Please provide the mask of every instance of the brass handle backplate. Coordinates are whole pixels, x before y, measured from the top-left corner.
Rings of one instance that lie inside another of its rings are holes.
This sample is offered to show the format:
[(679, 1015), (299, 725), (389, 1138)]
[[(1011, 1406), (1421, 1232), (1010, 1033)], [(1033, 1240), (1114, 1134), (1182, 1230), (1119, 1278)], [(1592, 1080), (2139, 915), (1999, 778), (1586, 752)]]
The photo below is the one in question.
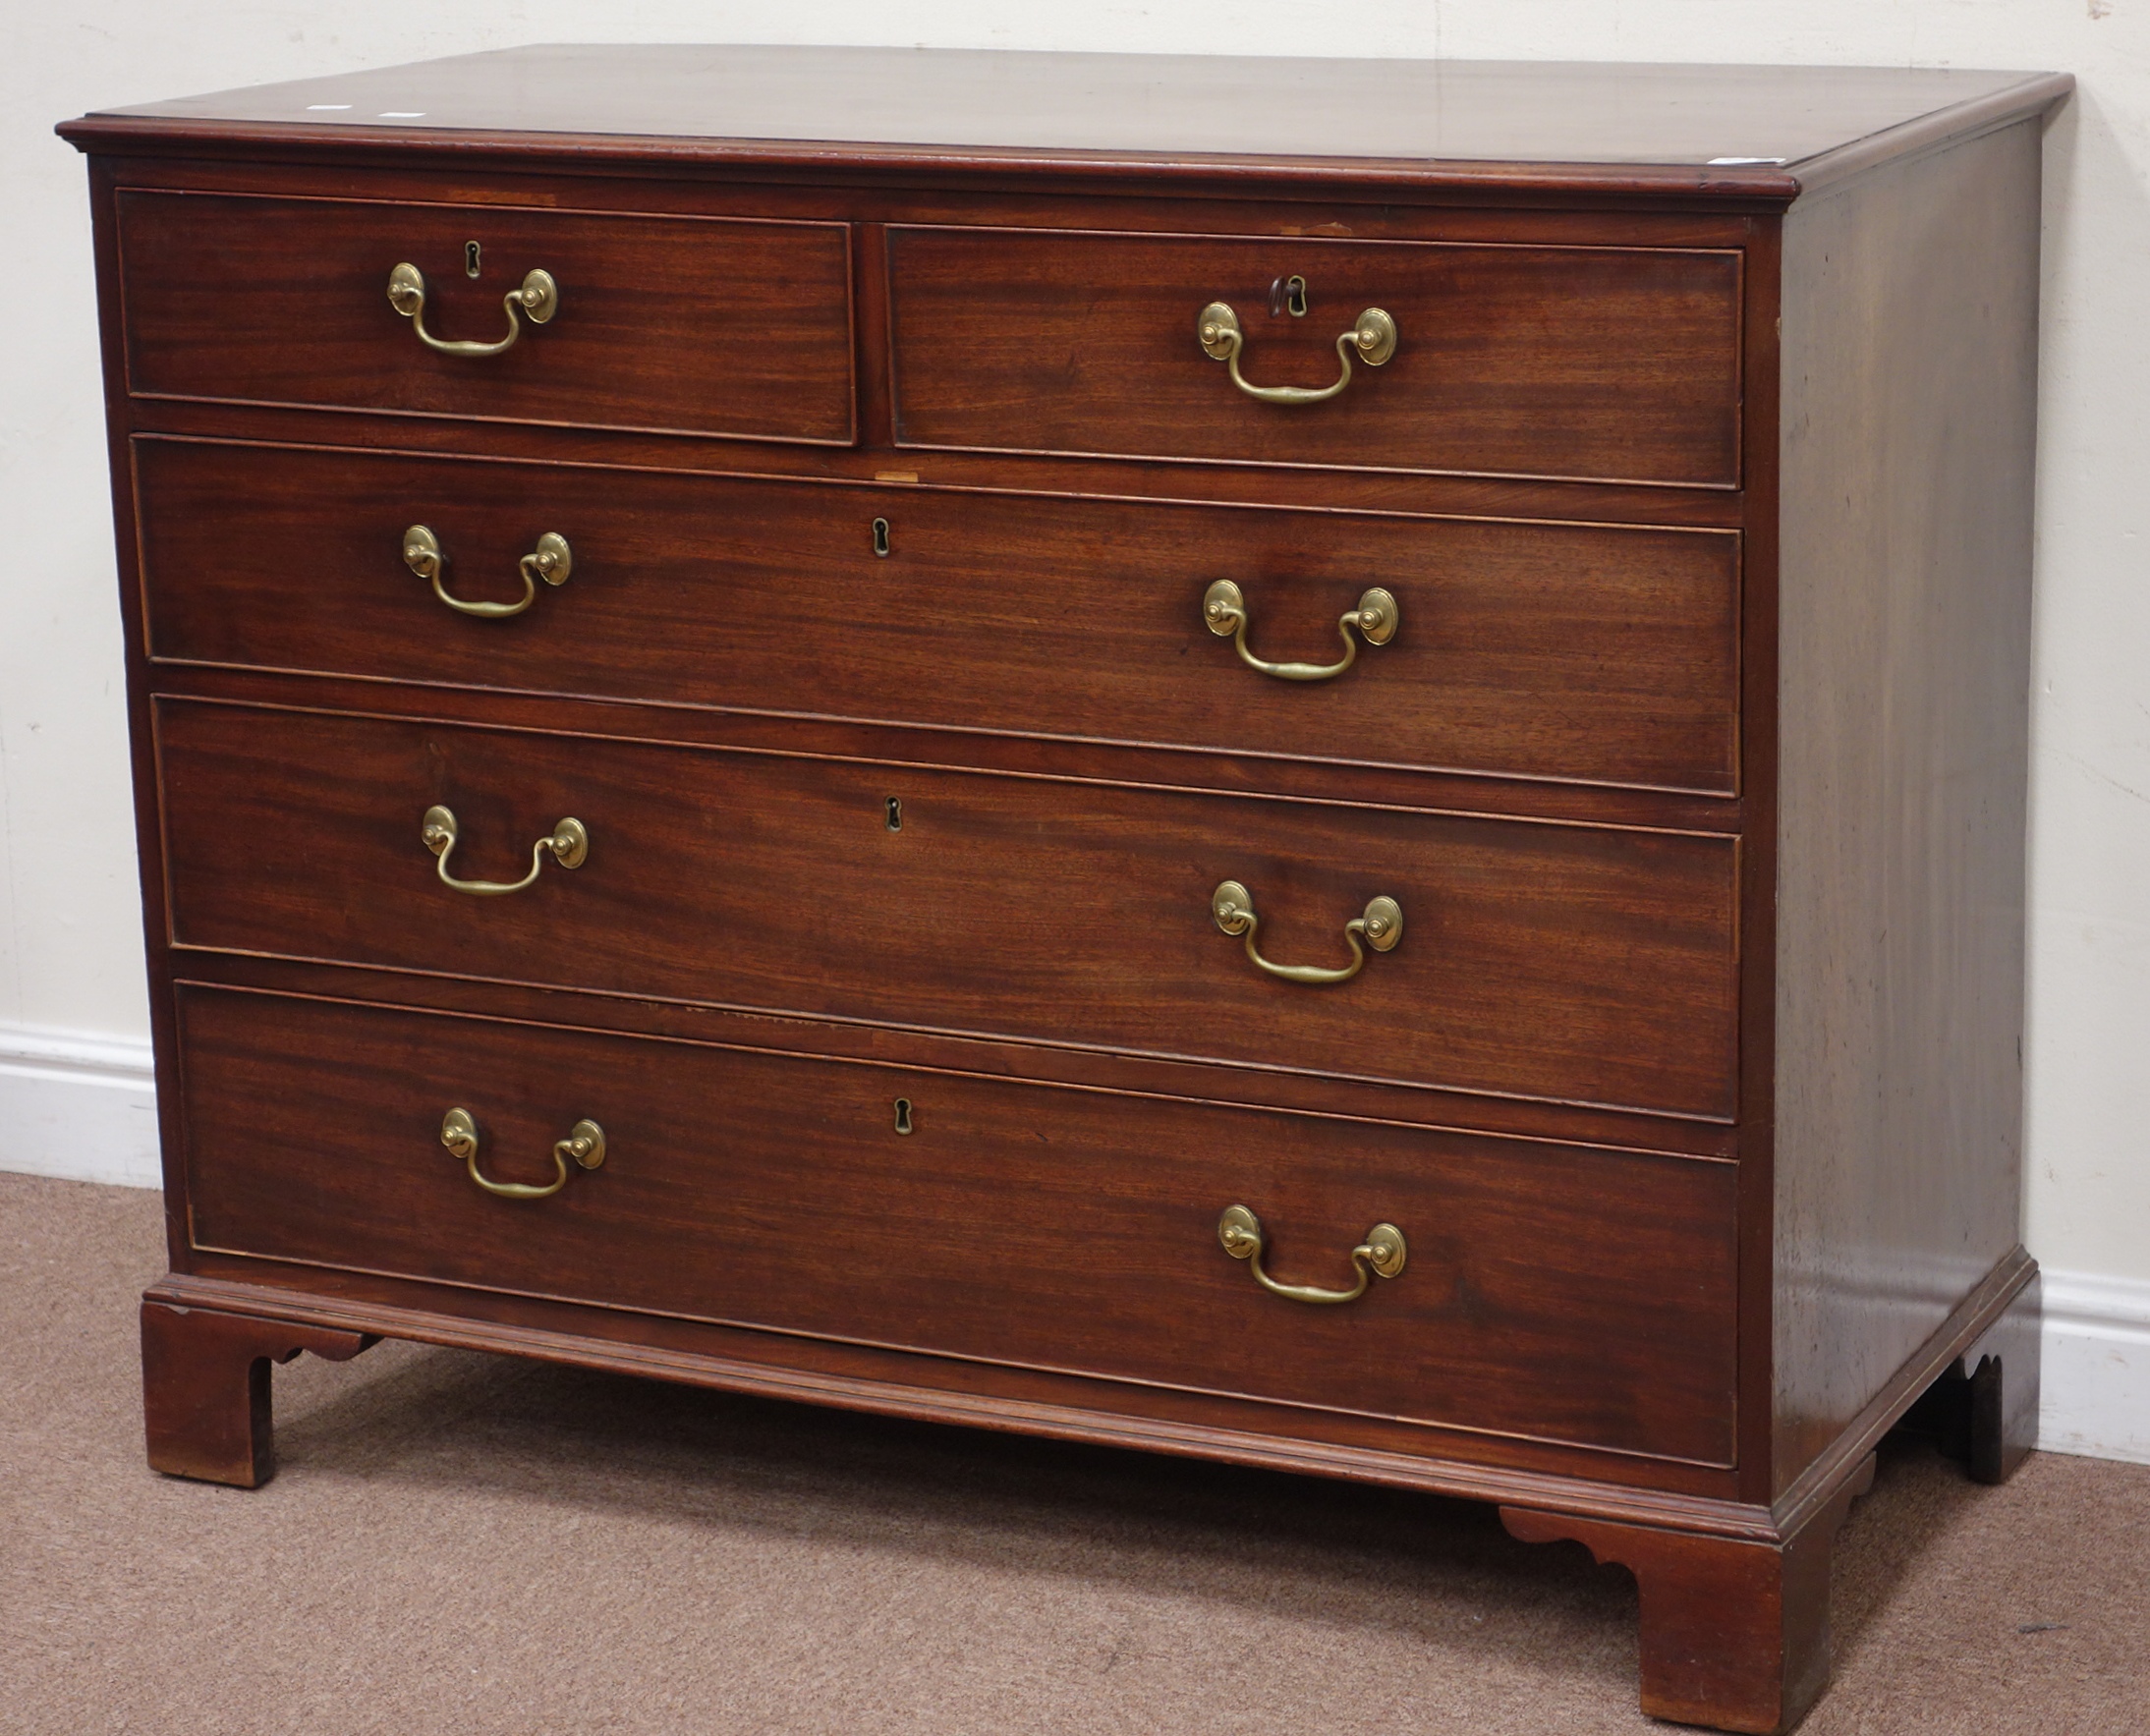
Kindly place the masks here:
[(1359, 646), (1353, 629), (1371, 645), (1386, 645), (1399, 627), (1399, 607), (1393, 594), (1379, 586), (1364, 590), (1355, 608), (1339, 617), (1338, 630), (1345, 650), (1341, 660), (1329, 664), (1267, 661), (1254, 655), (1246, 644), (1250, 618), (1243, 592), (1233, 581), (1222, 578), (1210, 585), (1203, 601), (1203, 621), (1215, 636), (1232, 638), (1239, 657), (1249, 667), (1268, 676), (1294, 682), (1326, 681), (1341, 675), (1354, 664)]
[(1339, 395), (1351, 381), (1354, 356), (1370, 366), (1381, 366), (1394, 356), (1399, 332), (1392, 316), (1377, 307), (1363, 310), (1352, 328), (1339, 334), (1335, 342), (1340, 364), (1339, 377), (1328, 387), (1258, 386), (1245, 379), (1239, 367), (1245, 335), (1233, 308), (1221, 302), (1214, 302), (1203, 308), (1198, 320), (1198, 339), (1206, 355), (1226, 364), (1232, 382), (1250, 397), (1270, 404), (1312, 404)]
[(589, 837), (587, 829), (577, 818), (563, 817), (551, 833), (534, 843), (531, 870), (518, 882), (467, 881), (453, 877), (449, 871), (449, 858), (459, 839), (459, 823), (451, 809), (436, 804), (424, 812), (422, 834), (425, 846), (436, 856), (438, 876), (442, 883), (460, 892), (488, 897), (522, 891), (537, 882), (548, 854), (561, 868), (578, 868), (588, 857)]
[(540, 535), (534, 550), (521, 556), (519, 569), (525, 589), (520, 600), (510, 603), (468, 601), (452, 596), (443, 585), (447, 560), (436, 533), (423, 524), (410, 526), (403, 534), (402, 549), (404, 562), (416, 576), (429, 581), (438, 599), (455, 611), (470, 616), (491, 619), (514, 617), (531, 607), (536, 598), (538, 579), (555, 588), (566, 584), (574, 568), (571, 548), (565, 537), (550, 531)]
[(1340, 983), (1358, 975), (1366, 963), (1365, 944), (1384, 954), (1394, 949), (1400, 941), (1403, 923), (1401, 908), (1394, 899), (1384, 894), (1369, 901), (1362, 915), (1345, 924), (1344, 933), (1354, 955), (1352, 963), (1340, 968), (1279, 965), (1262, 957), (1257, 946), (1259, 920), (1246, 887), (1233, 879), (1217, 885), (1213, 895), (1212, 914), (1217, 927), (1227, 935), (1244, 936), (1246, 955), (1265, 973), (1294, 982), (1314, 984)]
[(544, 269), (530, 270), (520, 287), (506, 293), (502, 301), (509, 319), (508, 333), (498, 341), (443, 340), (426, 331), (424, 318), (426, 289), (422, 272), (410, 262), (400, 262), (391, 270), (386, 293), (396, 311), (413, 320), (417, 335), (427, 348), (442, 354), (463, 357), (485, 357), (500, 354), (512, 347), (522, 335), (525, 317), (534, 325), (547, 324), (560, 308), (557, 281)]
[(1356, 1272), (1356, 1285), (1346, 1290), (1280, 1283), (1270, 1276), (1261, 1262), (1266, 1241), (1259, 1218), (1246, 1206), (1236, 1204), (1225, 1208), (1217, 1224), (1218, 1241), (1232, 1258), (1248, 1261), (1256, 1281), (1271, 1293), (1295, 1302), (1324, 1305), (1354, 1302), (1367, 1291), (1372, 1277), (1393, 1278), (1403, 1271), (1408, 1257), (1404, 1234), (1393, 1223), (1378, 1222), (1349, 1254)]
[(507, 1199), (528, 1201), (542, 1200), (560, 1192), (571, 1178), (570, 1159), (583, 1170), (596, 1170), (605, 1161), (606, 1142), (601, 1126), (587, 1118), (576, 1121), (568, 1136), (553, 1145), (556, 1177), (549, 1185), (534, 1185), (498, 1182), (485, 1177), (479, 1168), (480, 1135), (474, 1117), (465, 1108), (455, 1107), (445, 1112), (439, 1134), (440, 1144), (454, 1155), (465, 1158), (470, 1179), (486, 1192)]

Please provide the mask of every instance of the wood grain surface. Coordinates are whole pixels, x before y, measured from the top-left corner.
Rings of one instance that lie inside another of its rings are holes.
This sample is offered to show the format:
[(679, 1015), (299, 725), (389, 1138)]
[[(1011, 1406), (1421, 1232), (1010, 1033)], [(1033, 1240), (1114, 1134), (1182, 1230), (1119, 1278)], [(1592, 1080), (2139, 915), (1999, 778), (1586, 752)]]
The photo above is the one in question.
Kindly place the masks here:
[[(166, 700), (157, 704), (174, 936), (179, 945), (269, 953), (1526, 1095), (1726, 1118), (1734, 1088), (1733, 844), (1726, 839), (1174, 794), (1061, 782)], [(1348, 964), (1343, 928), (1379, 893), (1401, 903), (1404, 939), (1348, 982), (1315, 987), (1266, 977), (1211, 918), (1212, 890), (1230, 877), (1253, 893), (1265, 955), (1287, 964)], [(508, 897), (473, 897), (444, 887), (420, 834), (434, 803), (450, 806), (463, 828), (451, 868), (462, 879), (515, 880), (530, 868), (533, 842), (570, 815), (590, 828), (589, 862)]]
[(1633, 1572), (1640, 1594), (1641, 1708), (1652, 1717), (1760, 1736), (1781, 1736), (1797, 1725), (1829, 1683), (1832, 1665), (1829, 1614), (1833, 1545), (1853, 1501), (1872, 1486), (1876, 1461), (1868, 1453), (1804, 1522), (1778, 1543), (1734, 1540), (1503, 1506), (1500, 1517), (1510, 1533), (1527, 1541), (1582, 1541), (1600, 1562), (1616, 1562)]
[[(895, 432), (898, 445), (1243, 461), (1376, 470), (1485, 473), (1730, 486), (1738, 480), (1739, 252), (1726, 251), (1368, 244), (1314, 236), (1289, 240), (892, 226), (888, 232)], [(1232, 306), (1247, 337), (1239, 364), (1251, 384), (1328, 387), (1340, 374), (1336, 341), (1370, 306), (1392, 314), (1399, 334), (1393, 359), (1379, 367), (1361, 364), (1339, 397), (1301, 406), (1260, 402), (1241, 392), (1197, 341), (1198, 313), (1215, 300)], [(1275, 284), (1295, 273), (1306, 278), (1308, 313), (1272, 312)]]
[(290, 1362), (305, 1350), (331, 1361), (349, 1360), (374, 1341), (364, 1333), (311, 1326), (297, 1326), (245, 1314), (188, 1309), (145, 1299), (140, 1312), (143, 1412), (149, 1468), (168, 1475), (251, 1488), (270, 1481), (275, 1469), (270, 1364)]
[(1823, 1451), (2021, 1234), (2024, 848), (2037, 350), (2039, 142), (2036, 127), (2020, 125), (1807, 206), (1785, 231), (1782, 731), (1776, 1093), (1775, 1322), (1779, 1490)]
[(1331, 199), (1378, 188), (1507, 198), (1783, 204), (1802, 189), (2050, 107), (2073, 86), (2068, 76), (1947, 69), (1481, 62), (1386, 58), (1017, 53), (833, 46), (549, 44), (369, 70), (99, 113), (61, 128), (85, 148), (318, 156), (521, 158), (559, 178), (597, 164), (631, 163), (649, 174), (686, 166), (874, 177), (890, 173), (1105, 174), (1146, 195), (1175, 178), (1311, 184)]
[[(1383, 1129), (1342, 1130), (1320, 1118), (1131, 1100), (1118, 1095), (196, 988), (182, 998), (193, 1230), (200, 1246), (1316, 1406), (1722, 1463), (1732, 1444), (1732, 1165)], [(1406, 1268), (1346, 1306), (1308, 1306), (1270, 1296), (1216, 1241), (1217, 1214), (1236, 1202), (1263, 1218), (1273, 1275), (1286, 1282), (1347, 1288), (1351, 1250), (1377, 1221), (1394, 1221), (1410, 1242)], [(582, 1116), (605, 1129), (606, 1161), (542, 1202), (485, 1195), (437, 1140), (448, 1107), (467, 1107), (481, 1131), (481, 1171), (505, 1182), (552, 1180), (551, 1146)], [(910, 1103), (909, 1136), (896, 1132), (895, 1099)]]
[[(1312, 513), (731, 478), (138, 438), (136, 444), (151, 655), (174, 660), (1292, 756), (1731, 794), (1737, 745), (1738, 537), (1718, 532)], [(1331, 683), (1283, 682), (1252, 671), (1201, 622), (1205, 588), (1228, 577), (1246, 593), (1257, 656), (1331, 663), (1343, 654), (1335, 623), (1376, 584), (1398, 598), (1401, 631)], [(523, 595), (517, 562), (549, 530), (570, 541), (574, 576), (514, 620), (479, 620), (450, 611), (400, 558), (409, 525), (425, 524), (443, 540), (450, 595), (501, 603)], [(888, 525), (886, 557), (875, 554), (874, 520)]]
[[(234, 402), (281, 403), (566, 426), (599, 426), (845, 444), (854, 434), (848, 234), (844, 226), (551, 212), (526, 208), (127, 192), (119, 198), (130, 389), (138, 394)], [(389, 272), (405, 261), (424, 274), (426, 329), (444, 340), (497, 341), (509, 328), (501, 298), (538, 266), (558, 280), (559, 311), (500, 355), (473, 358), (432, 353), (386, 298)], [(466, 243), (481, 246), (481, 278), (466, 276)]]
[[(551, 47), (229, 94), (69, 123), (90, 165), (173, 1270), (143, 1317), (151, 1449), (178, 1473), (249, 1483), (268, 1464), (263, 1355), (379, 1332), (897, 1414), (1324, 1472), (1503, 1502), (1522, 1536), (1579, 1538), (1640, 1577), (1646, 1709), (1750, 1731), (1793, 1722), (1826, 1676), (1827, 1540), (1879, 1435), (1941, 1379), (1982, 1476), (2007, 1474), (2036, 1403), (2036, 1266), (2018, 1245), (2022, 844), (2040, 116), (2070, 88), (2065, 76)], [(1402, 631), (1331, 684), (1267, 681), (1198, 619), (1213, 578), (1241, 585), (1261, 656), (1318, 661), (1367, 585), (1395, 592)], [(1280, 1302), (1216, 1246), (1218, 1209), (1260, 1211), (1284, 1279), (1335, 1284), (1376, 1218), (1404, 1226), (1409, 1268), (1340, 1310)], [(1251, 381), (1323, 386), (1361, 308), (1397, 318), (1396, 357), (1318, 406), (1256, 403), (1197, 344), (1199, 308), (1234, 305)], [(1209, 910), (1222, 878), (1249, 887), (1269, 959), (1339, 965), (1344, 923), (1385, 892), (1404, 909), (1402, 946), (1331, 987), (1266, 977)], [(424, 270), (441, 334), (497, 336), (502, 293), (538, 264), (559, 277), (561, 315), (489, 360), (432, 355), (383, 293), (397, 259)], [(575, 576), (511, 622), (455, 615), (399, 559), (410, 523), (440, 534), (454, 594), (502, 600), (540, 532), (572, 540)], [(605, 1123), (611, 1156), (542, 1203), (492, 1198), (437, 1143), (450, 1103), (477, 1116), (491, 1173), (537, 1181), (575, 1117)], [(508, 881), (564, 815), (590, 827), (590, 860), (502, 899), (443, 887), (420, 830), (432, 803), (460, 816), (459, 875)]]

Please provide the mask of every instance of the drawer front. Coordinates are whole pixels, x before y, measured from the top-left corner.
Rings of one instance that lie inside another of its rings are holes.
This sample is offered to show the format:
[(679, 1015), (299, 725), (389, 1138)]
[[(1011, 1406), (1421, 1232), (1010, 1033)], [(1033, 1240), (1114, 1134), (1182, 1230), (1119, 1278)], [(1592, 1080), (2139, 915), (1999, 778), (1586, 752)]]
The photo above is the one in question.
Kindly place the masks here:
[[(827, 443), (853, 439), (853, 387), (848, 233), (843, 225), (558, 212), (510, 208), (123, 192), (119, 206), (130, 388), (137, 394)], [(516, 342), (497, 355), (440, 355), (420, 341), (418, 323), (443, 342), (497, 343), (511, 328), (503, 301), (535, 267), (557, 283), (557, 310), (541, 324), (520, 317)], [(419, 320), (400, 314), (386, 291), (400, 262), (417, 266), (426, 291)], [(479, 278), (466, 274), (469, 244), (479, 244)]]
[[(314, 958), (1722, 1118), (1734, 1110), (1734, 845), (1731, 839), (1418, 813), (163, 700), (157, 714), (174, 938), (177, 944)], [(1257, 947), (1284, 965), (1338, 969), (1351, 957), (1344, 926), (1383, 895), (1401, 906), (1402, 941), (1348, 981), (1316, 986), (1266, 976), (1213, 918), (1213, 892), (1240, 881), (1258, 914)], [(422, 832), (433, 804), (454, 812), (459, 840), (444, 861), (458, 878), (511, 883), (540, 862), (534, 883), (511, 896), (471, 896), (442, 885)], [(588, 828), (587, 860), (571, 870), (533, 847), (569, 816)]]
[[(1738, 482), (1740, 257), (1737, 252), (1333, 241), (891, 227), (888, 238), (898, 441), (909, 445), (1198, 459), (1384, 470), (1475, 473), (1728, 486)], [(1323, 388), (1340, 377), (1337, 342), (1370, 307), (1393, 316), (1393, 357), (1377, 367), (1360, 362), (1342, 392), (1321, 403), (1278, 404), (1248, 397), (1199, 341), (1200, 313), (1216, 301), (1232, 308), (1244, 338), (1237, 365), (1250, 386)], [(1296, 275), (1308, 286), (1305, 316), (1273, 308), (1273, 291)]]
[[(191, 1232), (198, 1247), (462, 1284), (1717, 1464), (1732, 1459), (1735, 1166), (1723, 1162), (1554, 1147), (900, 1069), (192, 987), (180, 991)], [(1405, 1267), (1345, 1306), (1310, 1306), (1268, 1295), (1218, 1242), (1218, 1216), (1234, 1204), (1258, 1215), (1278, 1282), (1348, 1288), (1353, 1246), (1384, 1220), (1404, 1234)], [(487, 1195), (438, 1138), (448, 1108), (474, 1118), (480, 1175), (534, 1188), (558, 1179), (551, 1148), (585, 1117), (604, 1133), (604, 1160), (541, 1201)]]
[[(153, 655), (185, 660), (1226, 750), (1730, 793), (1736, 768), (1737, 538), (1733, 533), (1501, 523), (886, 489), (147, 439), (135, 446)], [(1377, 585), (1396, 599), (1397, 627), (1332, 679), (1298, 682), (1257, 672), (1204, 623), (1204, 594), (1220, 578), (1242, 589), (1250, 656), (1332, 667), (1346, 655), (1337, 621)], [(532, 605), (510, 620), (458, 614), (403, 560), (405, 531), (415, 523), (435, 532), (445, 562), (440, 585), (457, 601)], [(569, 544), (570, 578), (555, 591), (524, 582), (519, 564), (549, 532)], [(875, 554), (874, 520), (887, 523), (887, 556)]]

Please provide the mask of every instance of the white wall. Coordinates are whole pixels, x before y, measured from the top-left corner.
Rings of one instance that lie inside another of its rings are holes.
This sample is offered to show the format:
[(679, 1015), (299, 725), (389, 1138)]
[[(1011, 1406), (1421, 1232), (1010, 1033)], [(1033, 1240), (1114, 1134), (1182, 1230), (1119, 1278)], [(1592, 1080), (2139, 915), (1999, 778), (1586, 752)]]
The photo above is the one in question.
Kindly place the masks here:
[[(1228, 8), (1109, 3), (1018, 10), (978, 0), (430, 0), (412, 8), (363, 8), (305, 0), (0, 0), (0, 225), (10, 263), (0, 354), (0, 1089), (14, 1076), (52, 1104), (70, 1066), (90, 1077), (145, 1030), (83, 167), (48, 128), (81, 110), (535, 40), (810, 41), (1109, 50), (1924, 65), (2071, 70), (2081, 89), (2049, 136), (2032, 790), (2027, 1240), (2070, 1307), (2069, 1272), (2100, 1277), (2080, 1295), (2150, 1323), (2150, 926), (2140, 898), (2150, 861), (2150, 599), (2141, 535), (2150, 480), (2150, 0), (1237, 0)], [(85, 1148), (0, 1150), (5, 1165), (116, 1172)], [(2150, 1457), (2150, 1361), (2127, 1349), (2137, 1385), (2135, 1451)]]

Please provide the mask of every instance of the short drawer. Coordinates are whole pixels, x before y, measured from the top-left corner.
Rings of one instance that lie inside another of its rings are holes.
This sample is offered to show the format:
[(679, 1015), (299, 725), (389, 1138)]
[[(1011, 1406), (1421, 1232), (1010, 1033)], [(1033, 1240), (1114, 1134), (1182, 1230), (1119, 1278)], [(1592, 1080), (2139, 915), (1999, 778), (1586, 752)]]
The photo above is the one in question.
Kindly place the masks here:
[[(135, 457), (152, 656), (164, 659), (1265, 754), (1357, 764), (1395, 764), (1728, 794), (1736, 788), (1739, 538), (1732, 532), (1491, 522), (897, 489), (138, 438)], [(1318, 682), (1258, 671), (1205, 622), (1205, 594), (1221, 579), (1240, 590), (1247, 660), (1339, 670)], [(1391, 597), (1396, 621), (1383, 644), (1338, 623), (1375, 587)], [(549, 534), (569, 552), (565, 584), (540, 586), (525, 567)], [(406, 564), (406, 533), (420, 525), (433, 537), (437, 567)], [(510, 619), (467, 614), (470, 607), (522, 609)]]
[[(906, 445), (1730, 486), (1739, 481), (1741, 255), (1733, 251), (1422, 243), (902, 227), (888, 231), (896, 431)], [(1327, 388), (1342, 375), (1338, 342), (1371, 308), (1390, 316), (1394, 353), (1377, 367), (1358, 356), (1344, 390), (1321, 402), (1262, 402), (1233, 383), (1232, 366), (1251, 387)], [(1205, 308), (1219, 302), (1232, 310), (1241, 336), (1237, 361), (1214, 360), (1200, 333)], [(1304, 316), (1293, 314), (1292, 280), (1304, 281)]]
[[(509, 207), (128, 192), (119, 196), (129, 389), (139, 395), (825, 443), (852, 440), (854, 407), (848, 233), (843, 224), (568, 213)], [(536, 269), (550, 274), (557, 305), (542, 322), (503, 306)], [(423, 279), (423, 308), (409, 317), (390, 302), (391, 273), (412, 265)], [(442, 354), (422, 342), (419, 327), (445, 343), (509, 346), (492, 354)]]
[[(173, 939), (179, 945), (309, 958), (1718, 1118), (1734, 1111), (1735, 845), (1731, 838), (1391, 811), (165, 699), (156, 707)], [(1349, 981), (1287, 981), (1259, 968), (1229, 911), (1221, 932), (1215, 899), (1228, 880), (1255, 911), (1254, 951), (1290, 969), (1347, 969), (1357, 944), (1368, 962)], [(1380, 897), (1401, 910), (1401, 943), (1384, 953), (1346, 930), (1371, 922), (1378, 942), (1396, 930), (1368, 908)], [(588, 833), (579, 867), (538, 845), (569, 817)], [(454, 846), (437, 861), (424, 835), (435, 804), (454, 814)], [(441, 883), (441, 869), (466, 882), (531, 883), (512, 895), (472, 895)]]
[[(188, 1201), (195, 1247), (1307, 1406), (1722, 1465), (1733, 1459), (1735, 1166), (1726, 1162), (1513, 1142), (1022, 1083), (189, 986), (179, 990)], [(1313, 1306), (1270, 1295), (1219, 1241), (1218, 1220), (1232, 1204), (1256, 1214), (1267, 1272), (1280, 1283), (1348, 1290), (1358, 1277), (1350, 1253), (1381, 1222), (1401, 1232), (1404, 1266), (1344, 1306)], [(587, 1120), (604, 1136), (602, 1164), (588, 1171), (553, 1148)], [(439, 1137), (449, 1109), (469, 1115), (473, 1138), (452, 1153)], [(544, 1199), (502, 1198), (480, 1187), (474, 1173), (496, 1185), (559, 1189)]]

